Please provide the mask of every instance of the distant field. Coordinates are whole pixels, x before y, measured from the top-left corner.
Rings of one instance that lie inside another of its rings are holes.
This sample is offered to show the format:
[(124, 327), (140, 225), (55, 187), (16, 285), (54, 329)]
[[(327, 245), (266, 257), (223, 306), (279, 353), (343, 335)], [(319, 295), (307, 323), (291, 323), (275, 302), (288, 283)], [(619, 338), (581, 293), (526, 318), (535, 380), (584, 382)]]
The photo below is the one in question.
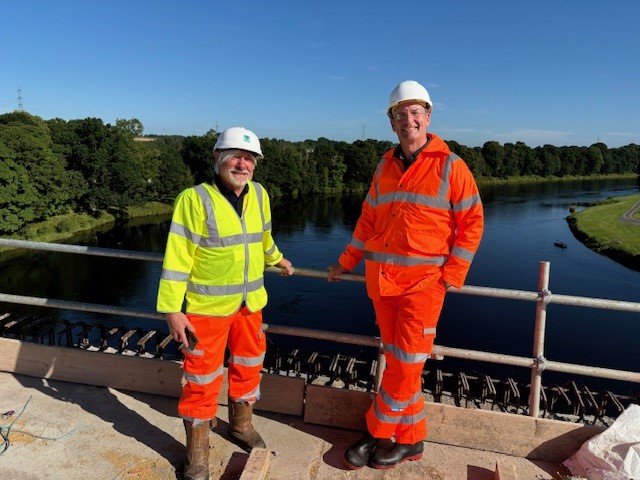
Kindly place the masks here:
[(609, 200), (600, 204), (588, 207), (569, 216), (567, 220), (575, 236), (588, 247), (593, 250), (608, 256), (631, 268), (640, 269), (640, 219), (638, 215), (638, 210), (633, 210), (640, 202), (640, 195), (632, 195)]

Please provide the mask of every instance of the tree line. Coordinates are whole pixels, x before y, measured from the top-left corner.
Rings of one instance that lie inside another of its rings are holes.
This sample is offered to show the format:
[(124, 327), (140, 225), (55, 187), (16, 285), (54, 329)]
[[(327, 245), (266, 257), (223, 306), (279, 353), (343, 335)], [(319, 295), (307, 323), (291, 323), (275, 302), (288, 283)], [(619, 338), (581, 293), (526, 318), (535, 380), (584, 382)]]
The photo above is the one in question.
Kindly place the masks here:
[[(46, 120), (22, 111), (0, 115), (0, 235), (17, 233), (28, 224), (69, 212), (96, 214), (102, 211), (119, 210), (153, 201), (171, 203), (177, 194), (186, 187), (212, 179), (212, 149), (219, 133), (212, 130), (201, 136), (151, 135), (143, 137), (144, 127), (138, 119), (117, 119), (114, 125), (104, 123), (100, 118), (90, 118), (66, 121), (58, 118)], [(270, 138), (260, 139), (265, 159), (259, 162), (254, 178), (265, 186), (271, 195), (296, 197), (343, 192), (364, 192), (368, 186), (375, 167), (383, 153), (394, 146), (393, 142), (368, 139), (349, 143), (321, 138), (296, 142)], [(525, 176), (553, 177), (640, 173), (640, 146), (635, 144), (610, 149), (602, 142), (587, 147), (546, 145), (532, 149), (521, 142), (501, 144), (493, 140), (473, 149), (448, 139), (451, 149), (465, 160), (477, 178), (505, 178)]]

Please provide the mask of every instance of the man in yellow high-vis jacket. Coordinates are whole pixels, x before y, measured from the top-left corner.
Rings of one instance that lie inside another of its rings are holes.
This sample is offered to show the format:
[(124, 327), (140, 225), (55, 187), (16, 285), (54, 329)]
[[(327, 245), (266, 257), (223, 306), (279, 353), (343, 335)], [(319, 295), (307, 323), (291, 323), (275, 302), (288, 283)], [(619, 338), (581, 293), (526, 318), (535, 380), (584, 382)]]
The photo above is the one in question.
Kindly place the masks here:
[(267, 192), (259, 183), (251, 181), (257, 161), (263, 156), (257, 135), (242, 127), (232, 127), (221, 133), (214, 147), (215, 176), (212, 182), (188, 188), (179, 194), (176, 200), (165, 253), (157, 300), (157, 311), (165, 313), (170, 333), (175, 340), (183, 345), (185, 383), (178, 405), (178, 413), (183, 419), (186, 432), (186, 458), (183, 478), (187, 480), (208, 480), (209, 429), (217, 413), (217, 399), (223, 383), (224, 349), (229, 348), (228, 370), (229, 432), (247, 452), (256, 447), (265, 448), (265, 443), (252, 424), (253, 405), (260, 398), (260, 374), (266, 349), (266, 341), (262, 326), (262, 310), (268, 301), (263, 277), (265, 266), (279, 266), (284, 275), (293, 275), (293, 266), (278, 249), (272, 236), (270, 202)]

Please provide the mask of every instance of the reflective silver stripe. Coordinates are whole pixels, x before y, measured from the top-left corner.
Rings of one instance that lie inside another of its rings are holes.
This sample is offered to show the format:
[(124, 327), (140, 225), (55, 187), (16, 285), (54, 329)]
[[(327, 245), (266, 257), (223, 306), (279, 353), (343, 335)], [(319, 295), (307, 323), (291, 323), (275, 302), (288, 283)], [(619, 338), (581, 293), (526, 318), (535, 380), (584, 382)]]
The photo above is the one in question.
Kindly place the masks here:
[(470, 262), (472, 262), (472, 261), (474, 257), (474, 253), (462, 247), (454, 245), (451, 250), (450, 256), (454, 256)]
[(436, 333), (436, 328), (426, 328), (423, 330), (423, 334), (431, 334), (435, 335)]
[(191, 242), (196, 245), (200, 242), (201, 235), (195, 233), (191, 231), (185, 226), (178, 223), (172, 221), (170, 228), (170, 232), (181, 237), (185, 238)]
[(220, 246), (220, 237), (214, 213), (212, 200), (210, 195), (202, 183), (194, 188), (201, 199), (205, 212), (206, 218), (205, 222), (208, 234), (208, 238), (203, 238), (200, 243), (207, 247)]
[(422, 411), (414, 415), (409, 416), (404, 414), (399, 423), (405, 425), (413, 425), (418, 423), (426, 418), (426, 413), (423, 408), (423, 410)]
[(204, 354), (204, 350), (192, 350), (187, 347), (183, 347), (184, 350), (195, 356), (203, 356)]
[(258, 385), (253, 391), (248, 393), (244, 395), (240, 398), (235, 401), (238, 402), (246, 402), (251, 401), (251, 404), (255, 403), (259, 398), (260, 400), (261, 393), (260, 388), (260, 384), (258, 384)]
[(265, 253), (266, 256), (270, 256), (275, 252), (276, 248), (275, 242), (274, 245), (267, 251)]
[(256, 191), (256, 194), (259, 206), (261, 217), (262, 218), (263, 230), (267, 230), (266, 225), (267, 223), (265, 219), (264, 211), (263, 194), (263, 190), (260, 184), (256, 182), (252, 181), (251, 183), (252, 183)]
[(477, 194), (456, 203), (452, 207), (454, 212), (457, 212), (469, 209), (473, 206), (482, 204), (481, 198), (479, 194)]
[(219, 286), (203, 285), (201, 284), (189, 283), (187, 290), (192, 293), (203, 295), (215, 296), (239, 294), (245, 293), (245, 286), (247, 292), (251, 292), (259, 290), (264, 284), (264, 278), (262, 277), (246, 284), (242, 284)]
[(375, 208), (379, 205), (379, 175), (381, 171), (386, 160), (385, 157), (382, 157), (377, 166), (374, 175), (375, 180), (376, 178), (375, 187), (375, 191), (376, 199), (371, 198), (369, 194), (368, 194), (366, 199), (371, 206)]
[(189, 277), (189, 272), (182, 272), (174, 270), (163, 269), (161, 273), (161, 279), (165, 280), (180, 281), (187, 281)]
[(354, 237), (352, 237), (350, 243), (350, 245), (360, 250), (364, 250), (365, 244), (365, 242)]
[(264, 362), (265, 354), (255, 357), (237, 356), (232, 354), (229, 357), (228, 361), (236, 365), (240, 365), (248, 367), (252, 367), (259, 366)]
[(403, 401), (398, 401), (394, 399), (381, 387), (380, 392), (381, 398), (385, 405), (386, 405), (393, 411), (402, 411), (408, 406), (418, 401), (422, 396), (422, 392), (418, 392), (413, 395), (409, 400)]
[(441, 256), (428, 257), (412, 256), (411, 257), (394, 254), (367, 251), (365, 253), (365, 259), (367, 260), (394, 265), (408, 266), (427, 265), (435, 265), (442, 266), (446, 261), (447, 257)]
[(366, 203), (373, 208), (375, 208), (377, 204), (377, 202), (371, 197), (370, 193), (367, 193), (367, 195), (364, 201)]
[(438, 189), (438, 197), (444, 199), (447, 197), (448, 192), (450, 188), (450, 176), (453, 162), (460, 159), (460, 157), (454, 153), (450, 153), (450, 154), (445, 160), (444, 164), (441, 178), (441, 182)]
[(183, 377), (189, 382), (194, 383), (199, 385), (203, 385), (211, 383), (218, 377), (223, 375), (224, 370), (222, 365), (214, 372), (210, 374), (193, 374), (185, 372)]
[(258, 233), (254, 233), (246, 235), (242, 234), (231, 235), (223, 238), (203, 238), (199, 245), (206, 248), (217, 247), (228, 247), (238, 245), (242, 245), (246, 243), (262, 243), (263, 232)]
[[(395, 416), (383, 414), (380, 410), (377, 402), (374, 402), (374, 412), (377, 419), (382, 422), (393, 424), (415, 424), (422, 420), (427, 417), (424, 408), (418, 413), (414, 415), (410, 415)], [(413, 400), (411, 403), (417, 402), (422, 395), (421, 393), (417, 393), (412, 399)]]
[(374, 402), (374, 409), (375, 415), (378, 420), (382, 422), (394, 424), (398, 423), (401, 417), (399, 416), (394, 416), (383, 414), (379, 409), (377, 402)]
[(264, 231), (267, 231), (272, 230), (272, 223), (271, 221), (264, 223)]
[(402, 202), (409, 203), (445, 210), (449, 210), (451, 207), (450, 202), (444, 198), (404, 191), (399, 191), (395, 193), (383, 195), (379, 200), (379, 205), (382, 204), (394, 202)]
[(422, 353), (415, 353), (413, 354), (406, 352), (393, 344), (387, 344), (383, 344), (384, 350), (390, 353), (400, 361), (404, 363), (408, 363), (415, 364), (424, 363), (428, 358), (430, 354)]

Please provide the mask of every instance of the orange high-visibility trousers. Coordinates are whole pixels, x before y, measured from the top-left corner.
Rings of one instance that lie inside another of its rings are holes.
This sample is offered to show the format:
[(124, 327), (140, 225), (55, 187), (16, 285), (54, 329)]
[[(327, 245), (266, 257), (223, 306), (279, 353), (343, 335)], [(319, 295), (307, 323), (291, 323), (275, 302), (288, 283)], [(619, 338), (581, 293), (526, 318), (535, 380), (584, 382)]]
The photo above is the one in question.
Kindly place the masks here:
[(397, 443), (412, 444), (425, 439), (427, 434), (427, 427), (422, 390), (422, 373), (425, 362), (432, 350), (436, 333), (436, 328), (445, 297), (446, 289), (442, 282), (436, 277), (435, 282), (418, 291), (397, 296), (385, 296), (372, 300), (384, 350), (386, 365), (382, 378), (380, 390), (376, 395), (373, 403), (366, 415), (366, 421), (369, 432), (376, 438), (390, 438), (394, 436)]
[(178, 403), (178, 415), (189, 421), (206, 421), (214, 418), (217, 412), (219, 395), (223, 383), (225, 350), (227, 346), (230, 353), (228, 361), (228, 397), (235, 402), (245, 402), (252, 405), (259, 399), (261, 371), (266, 350), (266, 337), (262, 329), (262, 311), (251, 313), (246, 307), (242, 307), (239, 311), (227, 317), (222, 317), (188, 314), (189, 320), (195, 328), (198, 342), (193, 351), (183, 347), (184, 362), (183, 366), (185, 381), (181, 397)]

